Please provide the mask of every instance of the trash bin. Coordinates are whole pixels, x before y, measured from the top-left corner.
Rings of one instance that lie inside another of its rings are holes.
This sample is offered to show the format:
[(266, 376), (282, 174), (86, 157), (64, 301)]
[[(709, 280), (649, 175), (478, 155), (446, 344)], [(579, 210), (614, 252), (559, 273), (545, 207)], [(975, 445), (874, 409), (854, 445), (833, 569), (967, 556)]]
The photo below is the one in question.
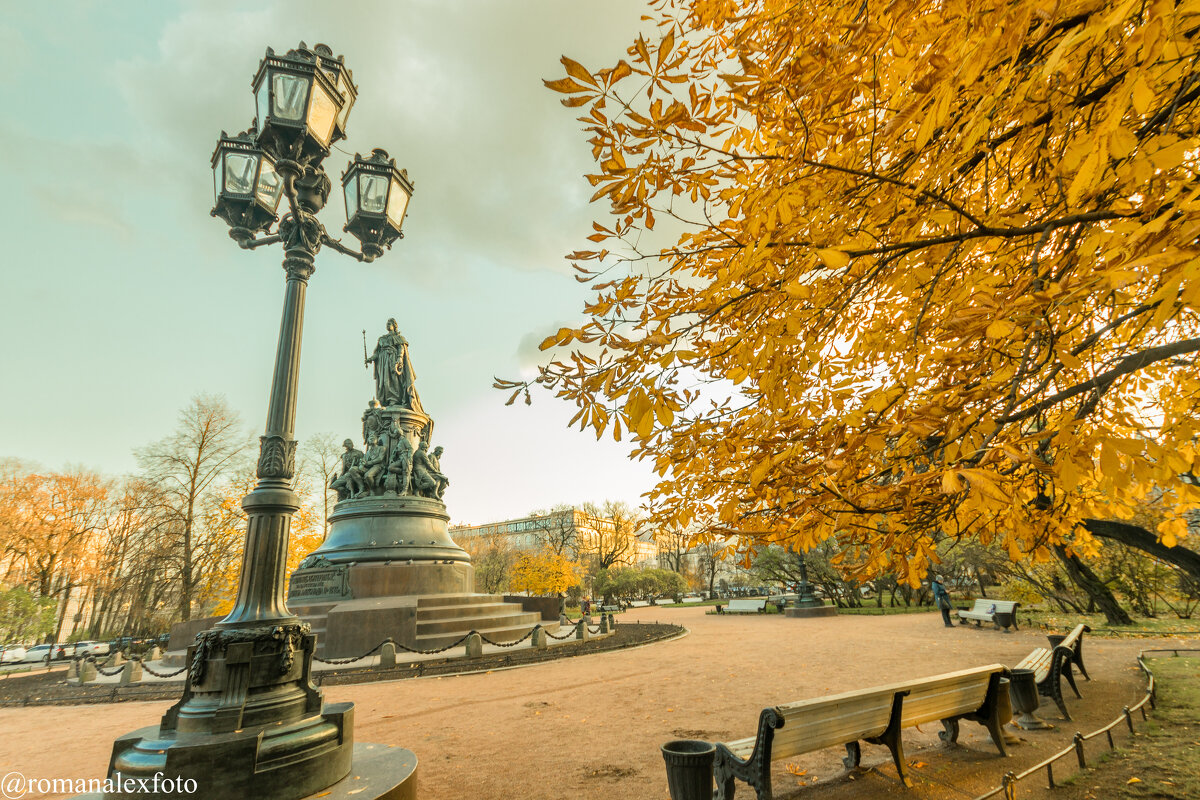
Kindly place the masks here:
[(1065, 640), (1066, 636), (1062, 635), (1055, 634), (1055, 635), (1047, 635), (1051, 650), (1059, 646)]
[(1038, 709), (1040, 702), (1036, 681), (1035, 671), (1029, 669), (1012, 669), (1009, 688), (1012, 708), (1019, 716), (1013, 723), (1024, 730), (1046, 729), (1053, 727), (1035, 716), (1034, 712)]
[(711, 800), (713, 793), (713, 765), (715, 754), (715, 744), (700, 740), (673, 740), (662, 745), (661, 750), (666, 764), (669, 792), (672, 800)]

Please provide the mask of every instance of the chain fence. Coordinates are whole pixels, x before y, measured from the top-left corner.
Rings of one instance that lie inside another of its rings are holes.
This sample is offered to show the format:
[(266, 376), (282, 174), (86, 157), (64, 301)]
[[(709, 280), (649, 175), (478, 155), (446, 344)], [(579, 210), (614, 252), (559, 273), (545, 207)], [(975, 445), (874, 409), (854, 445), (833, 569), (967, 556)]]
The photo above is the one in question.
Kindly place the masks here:
[[(622, 637), (605, 637), (578, 643), (584, 647), (511, 649), (530, 640), (540, 628), (548, 638), (562, 641), (576, 637), (576, 628), (569, 628), (563, 635), (555, 635), (538, 623), (520, 639), (510, 642), (500, 642), (479, 634), (483, 642), (508, 650), (503, 653), (489, 653), (470, 659), (452, 657), (427, 661), (416, 661), (389, 667), (374, 666), (364, 669), (314, 671), (310, 677), (317, 685), (333, 685), (451, 674), (516, 665), (540, 663), (561, 658), (609, 651), (671, 639), (683, 634), (687, 629), (674, 624), (661, 626), (664, 630), (637, 634), (631, 642)], [(75, 686), (42, 686), (6, 697), (0, 694), (0, 707), (40, 705), (66, 705), (176, 699), (179, 695), (179, 682), (122, 685), (117, 683), (108, 684), (89, 682)], [(477, 631), (473, 630), (447, 646), (431, 650), (408, 648), (388, 638), (355, 659), (313, 659), (334, 666), (342, 666), (370, 655), (389, 642), (399, 650), (424, 655), (436, 655), (463, 645), (469, 636)], [(131, 661), (138, 661), (146, 672), (157, 678), (174, 678), (187, 672), (187, 665), (172, 671), (157, 671), (136, 655)], [(78, 659), (96, 664), (97, 672), (110, 677), (120, 674), (124, 666), (107, 669), (99, 668), (93, 655)], [(628, 623), (623, 629), (631, 632), (635, 623)]]
[(1169, 654), (1177, 657), (1182, 653), (1200, 654), (1200, 649), (1186, 648), (1143, 649), (1137, 656), (1138, 665), (1148, 680), (1143, 698), (1133, 706), (1124, 706), (1120, 715), (1108, 724), (1086, 735), (1076, 731), (1073, 737), (1072, 744), (1037, 764), (1019, 773), (1011, 771), (1004, 773), (1000, 785), (974, 798), (974, 800), (986, 800), (999, 796), (1006, 800), (1016, 800), (1017, 783), (1045, 769), (1049, 789), (1056, 789), (1054, 766), (1056, 762), (1072, 754), (1076, 756), (1079, 769), (1085, 769), (1087, 765), (1084, 743), (1102, 735), (1106, 737), (1109, 750), (1115, 749), (1112, 731), (1123, 723), (1127, 726), (1131, 735), (1135, 732), (1133, 712), (1139, 712), (1143, 721), (1147, 720), (1146, 706), (1155, 707), (1156, 699), (1156, 683), (1153, 673), (1146, 664), (1146, 656)]

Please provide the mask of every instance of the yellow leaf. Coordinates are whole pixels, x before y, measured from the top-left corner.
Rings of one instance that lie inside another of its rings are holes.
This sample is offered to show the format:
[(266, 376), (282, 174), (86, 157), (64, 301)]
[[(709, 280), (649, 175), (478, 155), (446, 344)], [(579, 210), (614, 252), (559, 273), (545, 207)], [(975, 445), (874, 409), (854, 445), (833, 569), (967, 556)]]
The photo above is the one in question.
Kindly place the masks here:
[(1127, 785), (1135, 783), (1140, 783), (1141, 779), (1136, 777), (1132, 777), (1127, 781)]
[(1008, 337), (1017, 330), (1013, 324), (1005, 320), (996, 320), (989, 325), (986, 331), (986, 337), (993, 339), (1003, 339)]
[(1152, 107), (1155, 97), (1153, 89), (1148, 85), (1143, 75), (1139, 73), (1132, 84), (1131, 91), (1131, 102), (1136, 112), (1140, 115), (1146, 114)]
[(956, 472), (952, 471), (948, 471), (942, 475), (942, 491), (947, 494), (953, 494), (961, 491), (964, 487), (963, 483)]
[(818, 256), (826, 267), (833, 269), (839, 269), (846, 266), (850, 260), (850, 256), (846, 253), (837, 249), (823, 248), (816, 251)]
[(569, 75), (580, 81), (593, 87), (597, 86), (596, 82), (588, 70), (577, 62), (564, 55), (560, 59), (560, 61), (566, 69)]
[(1093, 146), (1077, 172), (1068, 189), (1067, 198), (1069, 204), (1075, 206), (1087, 191), (1094, 185), (1101, 167), (1101, 158), (1106, 158), (1105, 148)]
[(588, 91), (588, 87), (580, 84), (574, 81), (570, 78), (562, 78), (554, 81), (542, 80), (545, 86), (555, 91), (563, 93), (572, 93)]

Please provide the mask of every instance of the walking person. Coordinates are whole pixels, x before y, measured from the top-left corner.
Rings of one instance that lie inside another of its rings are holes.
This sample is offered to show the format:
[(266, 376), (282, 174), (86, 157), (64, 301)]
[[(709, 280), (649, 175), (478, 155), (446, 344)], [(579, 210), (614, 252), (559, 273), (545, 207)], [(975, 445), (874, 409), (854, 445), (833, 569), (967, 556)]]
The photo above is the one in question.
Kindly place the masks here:
[(950, 615), (950, 611), (951, 605), (948, 593), (940, 578), (935, 573), (931, 580), (931, 586), (934, 602), (941, 612), (945, 627), (953, 627)]

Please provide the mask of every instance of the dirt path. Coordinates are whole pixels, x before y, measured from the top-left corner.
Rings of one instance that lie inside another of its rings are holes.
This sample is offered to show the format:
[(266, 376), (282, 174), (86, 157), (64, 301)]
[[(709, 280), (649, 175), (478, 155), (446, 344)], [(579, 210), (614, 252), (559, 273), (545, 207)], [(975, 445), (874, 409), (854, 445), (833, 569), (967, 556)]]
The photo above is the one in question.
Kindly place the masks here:
[[(674, 738), (724, 739), (751, 735), (760, 709), (767, 705), (990, 663), (1013, 664), (1045, 640), (1043, 633), (1025, 630), (1011, 635), (971, 628), (945, 629), (934, 613), (883, 617), (847, 616), (808, 620), (768, 616), (705, 616), (701, 608), (626, 611), (624, 620), (679, 622), (691, 630), (687, 637), (647, 647), (483, 674), (325, 688), (326, 700), (356, 702), (355, 740), (401, 745), (417, 753), (422, 800), (565, 799), (629, 800), (668, 797), (659, 744)], [(916, 786), (904, 793), (897, 786), (886, 748), (864, 745), (865, 772), (846, 777), (839, 749), (824, 750), (775, 767), (778, 798), (964, 798), (995, 785), (1005, 770), (1019, 770), (1069, 743), (1074, 731), (1096, 729), (1141, 696), (1142, 683), (1134, 661), (1136, 652), (1154, 642), (1086, 639), (1083, 656), (1094, 681), (1081, 683), (1084, 700), (1067, 700), (1076, 722), (1061, 722), (1051, 704), (1039, 713), (1057, 726), (1053, 731), (1024, 733), (1011, 758), (1001, 761), (981, 727), (964, 722), (960, 748), (949, 750), (939, 744), (935, 730), (905, 731), (905, 745)], [(103, 776), (114, 736), (156, 722), (169, 702), (0, 710), (0, 774), (15, 770), (36, 778)]]

